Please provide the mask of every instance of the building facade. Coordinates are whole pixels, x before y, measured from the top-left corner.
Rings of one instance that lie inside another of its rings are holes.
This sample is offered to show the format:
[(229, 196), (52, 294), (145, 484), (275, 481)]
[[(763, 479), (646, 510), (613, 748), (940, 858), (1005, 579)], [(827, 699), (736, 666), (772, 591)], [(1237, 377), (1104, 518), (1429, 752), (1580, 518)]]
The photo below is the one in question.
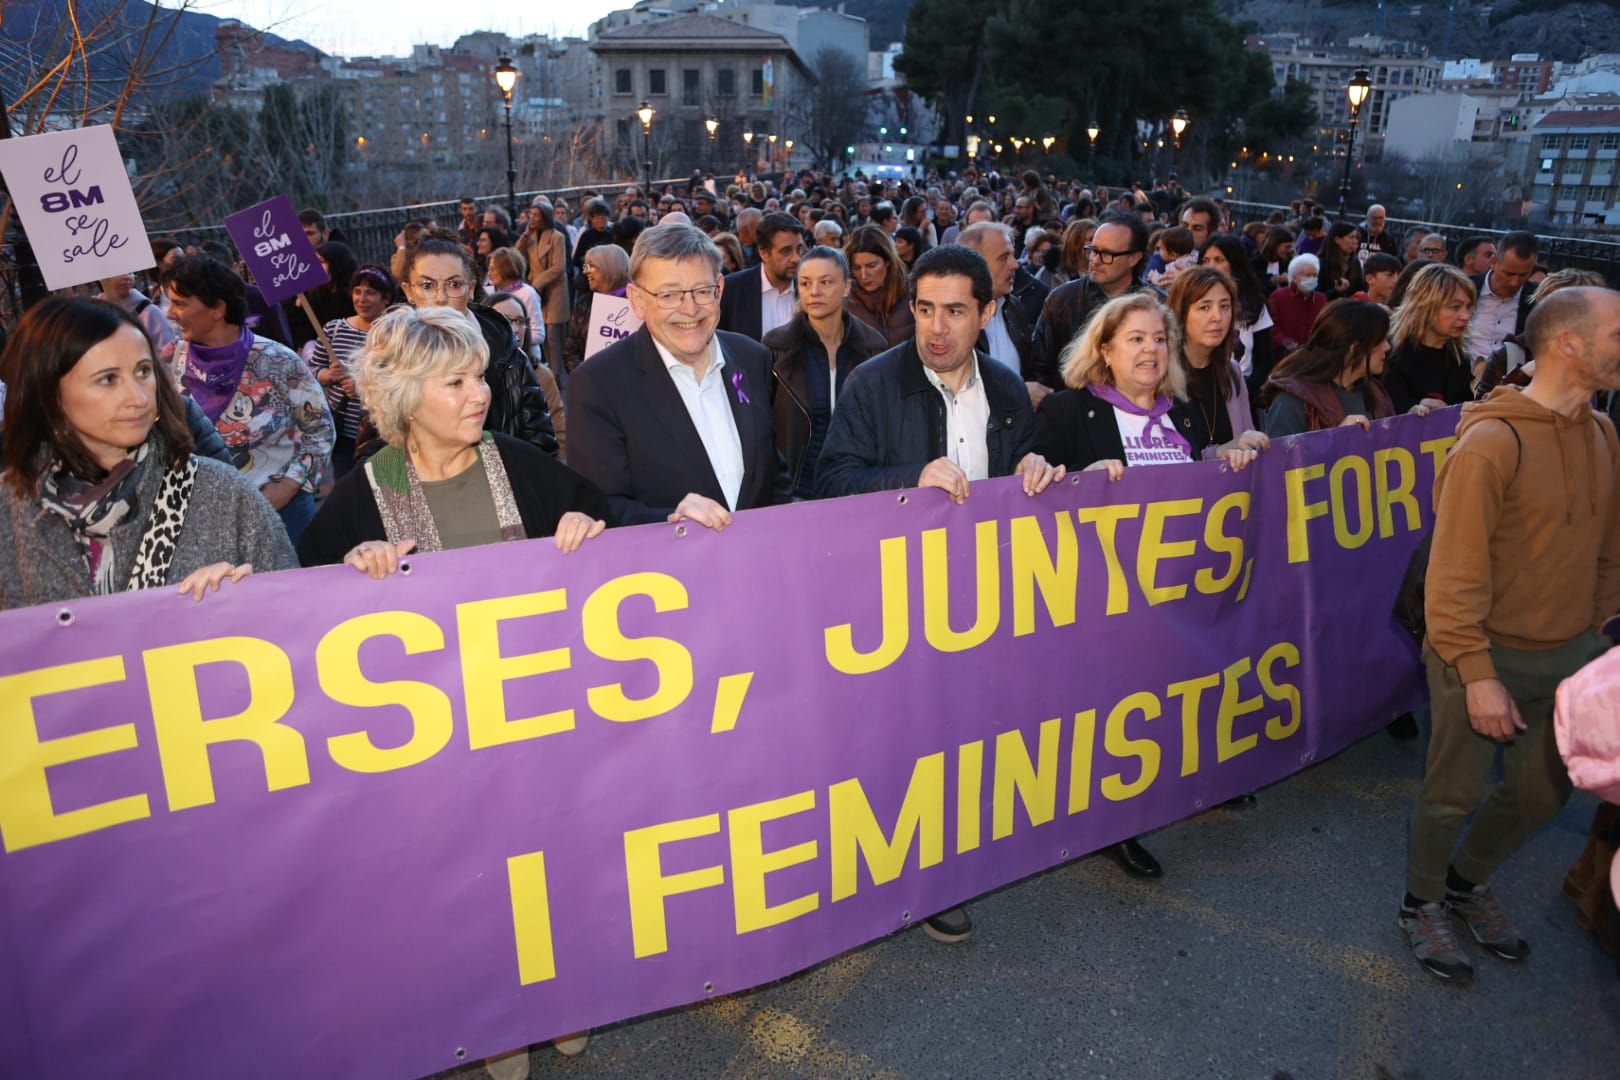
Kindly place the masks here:
[(1532, 151), (1528, 168), (1527, 185), (1533, 205), (1532, 216), (1553, 224), (1574, 225), (1620, 224), (1620, 174), (1615, 165), (1620, 156), (1620, 107), (1579, 111), (1569, 110), (1552, 112), (1539, 119), (1532, 132)]
[(1345, 46), (1317, 46), (1293, 35), (1281, 34), (1256, 38), (1253, 42), (1269, 54), (1278, 87), (1292, 79), (1310, 86), (1322, 135), (1331, 141), (1335, 132), (1347, 129), (1350, 117), (1347, 87), (1357, 68), (1367, 68), (1373, 88), (1359, 115), (1358, 153), (1377, 158), (1387, 137), (1390, 110), (1396, 102), (1416, 94), (1433, 93), (1439, 86), (1444, 64), (1417, 46), (1371, 37), (1354, 38)]

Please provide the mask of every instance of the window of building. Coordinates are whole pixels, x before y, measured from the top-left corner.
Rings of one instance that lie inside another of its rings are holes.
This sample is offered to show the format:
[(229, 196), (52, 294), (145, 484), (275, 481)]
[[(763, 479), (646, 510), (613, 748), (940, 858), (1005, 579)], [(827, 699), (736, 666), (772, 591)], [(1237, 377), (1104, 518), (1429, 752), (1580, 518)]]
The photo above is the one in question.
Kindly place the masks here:
[(729, 68), (722, 68), (717, 71), (718, 93), (723, 96), (734, 96), (736, 92), (736, 70)]
[(619, 68), (614, 70), (614, 94), (633, 95), (633, 74), (630, 68)]
[(751, 74), (751, 95), (756, 98), (763, 98), (764, 92), (764, 74), (762, 68), (754, 68)]
[(667, 95), (667, 73), (665, 69), (659, 68), (653, 68), (648, 70), (649, 86), (649, 93), (653, 95)]
[(1620, 149), (1620, 133), (1608, 133), (1600, 136), (1599, 149), (1606, 150), (1613, 150)]
[(683, 104), (690, 106), (700, 105), (701, 101), (701, 73), (699, 69), (682, 69), (682, 84)]
[(1553, 170), (1554, 166), (1554, 162), (1552, 158), (1543, 158), (1540, 163), (1540, 167), (1539, 172), (1545, 174), (1550, 174)]
[(629, 145), (630, 141), (630, 126), (628, 118), (619, 118), (616, 122), (616, 139), (618, 146), (625, 147)]
[(1570, 135), (1568, 142), (1568, 148), (1572, 150), (1585, 150), (1589, 148), (1590, 142), (1590, 136), (1584, 135)]
[(1563, 144), (1563, 136), (1559, 135), (1544, 135), (1542, 141), (1542, 150), (1553, 150), (1561, 148)]

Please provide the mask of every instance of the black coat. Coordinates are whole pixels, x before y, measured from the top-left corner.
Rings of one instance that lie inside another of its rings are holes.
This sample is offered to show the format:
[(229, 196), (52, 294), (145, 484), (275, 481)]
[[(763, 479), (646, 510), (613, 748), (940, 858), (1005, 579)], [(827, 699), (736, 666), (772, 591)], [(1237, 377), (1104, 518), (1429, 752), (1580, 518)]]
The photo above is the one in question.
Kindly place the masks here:
[[(569, 464), (605, 492), (618, 524), (664, 522), (688, 493), (696, 493), (725, 505), (725, 497), (698, 433), (646, 327), (599, 352), (573, 371), (568, 382)], [(744, 473), (736, 511), (788, 502), (791, 494), (787, 471), (777, 446), (769, 394), (771, 356), (763, 346), (740, 335), (721, 331), (717, 335), (726, 361), (724, 382), (742, 446)]]
[[(1001, 305), (997, 315), (1003, 319), (1008, 333), (1018, 353), (1021, 378), (1026, 382), (1046, 382), (1046, 378), (1055, 378), (1056, 371), (1041, 367), (1039, 361), (1041, 354), (1034, 340), (1034, 325), (1024, 306), (1018, 302), (1016, 294), (1011, 294), (997, 302)], [(980, 353), (987, 353), (989, 349), (987, 332), (981, 330), (976, 346)], [(1047, 382), (1055, 390), (1062, 385), (1057, 382)]]
[(472, 304), (469, 309), (489, 349), (490, 359), (484, 375), (493, 395), (485, 422), (486, 430), (513, 436), (532, 444), (555, 456), (559, 448), (544, 395), (528, 357), (518, 345), (505, 318), (486, 306)]
[[(848, 376), (817, 467), (817, 496), (825, 498), (915, 486), (925, 465), (947, 455), (947, 423), (944, 399), (927, 378), (914, 340), (900, 344), (865, 362)], [(983, 353), (978, 355), (978, 367), (991, 414), (986, 434), (990, 477), (1008, 476), (1034, 447), (1035, 427), (1027, 389), (1018, 375)]]
[[(1125, 452), (1113, 406), (1095, 397), (1086, 389), (1066, 389), (1046, 396), (1036, 412), (1036, 439), (1034, 449), (1052, 465), (1062, 465), (1072, 472), (1082, 470), (1100, 460), (1125, 460)], [(1190, 443), (1193, 460), (1199, 460), (1212, 439), (1199, 412), (1186, 401), (1178, 399), (1173, 402), (1169, 415), (1176, 427)]]
[[(1031, 369), (1033, 378), (1026, 374), (1026, 381), (1037, 381), (1054, 388), (1063, 386), (1060, 369), (1061, 352), (1085, 326), (1092, 314), (1110, 299), (1088, 274), (1082, 274), (1053, 290), (1046, 297), (1033, 331), (1035, 347)], [(1163, 300), (1164, 291), (1142, 280), (1136, 280), (1125, 293), (1146, 291)]]
[[(604, 495), (593, 484), (530, 443), (498, 433), (494, 438), (528, 539), (552, 536), (562, 515), (572, 510), (612, 523), (611, 512)], [(386, 539), (386, 532), (365, 469), (356, 467), (338, 481), (303, 534), (298, 547), (299, 563), (304, 567), (340, 563), (351, 549), (363, 541)]]
[(761, 269), (756, 265), (725, 276), (720, 308), (719, 329), (742, 335), (759, 343), (763, 337), (761, 304), (762, 300)]
[[(772, 354), (772, 399), (776, 437), (789, 471), (793, 490), (797, 492), (806, 462), (806, 452), (812, 440), (812, 415), (806, 363), (814, 362), (827, 365), (826, 348), (802, 311), (790, 322), (767, 333), (763, 342)], [(839, 369), (845, 379), (853, 368), (889, 348), (885, 336), (845, 311), (843, 341), (839, 351)]]

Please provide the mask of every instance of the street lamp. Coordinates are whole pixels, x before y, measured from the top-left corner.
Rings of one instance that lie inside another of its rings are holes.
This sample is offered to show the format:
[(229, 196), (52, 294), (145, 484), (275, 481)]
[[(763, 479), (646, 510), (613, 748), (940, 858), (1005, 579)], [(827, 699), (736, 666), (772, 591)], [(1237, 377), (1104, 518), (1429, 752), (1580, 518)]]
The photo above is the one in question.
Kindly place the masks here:
[(636, 115), (641, 122), (643, 133), (643, 150), (647, 198), (651, 203), (652, 185), (652, 163), (650, 155), (650, 125), (657, 111), (644, 99), (636, 111)]
[(791, 156), (796, 142), (792, 139), (785, 139), (785, 148), (784, 171), (791, 166)]
[(1371, 81), (1368, 69), (1364, 67), (1357, 67), (1347, 87), (1347, 94), (1350, 106), (1350, 130), (1343, 176), (1340, 187), (1338, 218), (1343, 221), (1346, 211), (1346, 205), (1351, 185), (1351, 171), (1354, 155), (1355, 139), (1360, 109), (1371, 93)]
[(1089, 140), (1088, 150), (1089, 162), (1092, 167), (1095, 168), (1095, 146), (1101, 130), (1098, 123), (1095, 119), (1090, 122), (1086, 130)]
[(710, 169), (713, 170), (715, 163), (715, 145), (716, 135), (719, 124), (718, 118), (710, 117), (705, 119), (704, 123), (707, 130), (710, 147), (709, 148)]
[(1174, 138), (1175, 147), (1179, 152), (1181, 137), (1189, 122), (1189, 118), (1185, 108), (1178, 108), (1173, 115), (1170, 122)]
[(777, 142), (779, 137), (777, 133), (770, 133), (766, 135), (767, 140), (770, 145), (769, 156), (770, 165), (773, 172), (775, 171), (777, 164), (777, 160), (775, 151)]
[(750, 128), (742, 133), (742, 137), (745, 143), (745, 154), (747, 159), (745, 169), (752, 176), (753, 161), (752, 144), (755, 134)]
[(1055, 142), (1055, 136), (1047, 135), (1041, 139), (1044, 151), (1049, 154), (1050, 151)]
[(512, 99), (514, 87), (519, 74), (509, 57), (502, 56), (494, 70), (494, 77), (503, 97), (508, 163), (507, 173), (509, 202), (509, 214), (513, 222), (517, 222), (517, 211), (515, 191), (515, 183), (516, 175), (512, 131)]

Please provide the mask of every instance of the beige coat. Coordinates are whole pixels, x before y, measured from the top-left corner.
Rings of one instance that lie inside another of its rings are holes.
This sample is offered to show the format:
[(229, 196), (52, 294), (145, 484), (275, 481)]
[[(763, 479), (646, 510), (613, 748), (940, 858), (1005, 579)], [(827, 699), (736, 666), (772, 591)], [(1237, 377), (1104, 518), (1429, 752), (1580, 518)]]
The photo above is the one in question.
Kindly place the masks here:
[(569, 319), (570, 309), (565, 278), (567, 262), (567, 245), (565, 235), (560, 228), (551, 228), (540, 234), (526, 233), (520, 241), (519, 247), (528, 264), (528, 280), (540, 295), (544, 320), (548, 327), (566, 323)]

